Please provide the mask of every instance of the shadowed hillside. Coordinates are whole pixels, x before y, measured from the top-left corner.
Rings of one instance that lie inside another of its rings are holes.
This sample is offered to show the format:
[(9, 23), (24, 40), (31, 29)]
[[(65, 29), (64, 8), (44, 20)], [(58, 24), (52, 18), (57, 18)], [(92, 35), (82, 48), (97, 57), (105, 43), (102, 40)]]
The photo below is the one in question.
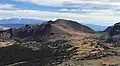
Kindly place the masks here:
[(73, 55), (77, 55), (76, 54), (75, 50), (78, 49), (74, 47), (70, 42), (71, 41), (63, 40), (58, 40), (56, 41), (55, 41), (51, 42), (53, 41), (43, 43), (34, 41), (35, 42), (23, 42), (21, 43), (15, 42), (13, 45), (1, 48), (0, 49), (0, 65), (5, 65), (12, 64), (16, 63), (23, 62), (23, 64), (27, 64), (31, 62), (31, 64), (37, 65), (41, 65), (50, 64), (48, 63), (53, 64), (57, 64), (61, 63), (66, 60), (73, 56)]
[(106, 41), (106, 42), (110, 43), (119, 44), (120, 43), (119, 39), (120, 41), (120, 22), (118, 23), (117, 23), (112, 26), (108, 27), (105, 31), (109, 36)]

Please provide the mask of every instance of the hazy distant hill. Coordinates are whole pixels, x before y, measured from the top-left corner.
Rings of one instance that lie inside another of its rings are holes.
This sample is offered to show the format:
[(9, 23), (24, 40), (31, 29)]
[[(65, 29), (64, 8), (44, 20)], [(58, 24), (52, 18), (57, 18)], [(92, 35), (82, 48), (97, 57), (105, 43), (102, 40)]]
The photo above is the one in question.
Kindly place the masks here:
[(0, 20), (0, 24), (40, 24), (41, 22), (45, 22), (45, 20), (41, 20), (33, 19), (21, 18), (22, 19), (15, 18), (11, 18), (9, 19), (4, 19)]
[(108, 27), (106, 26), (99, 25), (89, 24), (85, 24), (85, 25), (90, 27), (96, 31), (102, 31), (106, 29)]
[(26, 24), (40, 24), (46, 21), (44, 20), (30, 19), (22, 18), (20, 19), (16, 18), (12, 18), (10, 19), (4, 19), (0, 20), (0, 30), (4, 30), (12, 28), (18, 28), (22, 27)]
[(24, 24), (0, 24), (0, 28), (6, 29), (13, 28), (19, 28), (24, 26)]

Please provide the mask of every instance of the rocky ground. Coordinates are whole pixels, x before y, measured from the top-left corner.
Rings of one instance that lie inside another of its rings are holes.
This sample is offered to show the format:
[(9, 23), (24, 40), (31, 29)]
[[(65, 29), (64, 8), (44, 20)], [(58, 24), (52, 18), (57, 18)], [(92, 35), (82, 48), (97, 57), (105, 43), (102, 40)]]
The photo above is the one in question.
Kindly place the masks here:
[[(1, 65), (16, 66), (41, 66), (39, 65), (46, 66), (67, 66), (65, 65), (72, 66), (76, 66), (80, 64), (82, 65), (88, 62), (84, 62), (91, 60), (91, 61), (96, 59), (98, 62), (98, 59), (109, 56), (111, 56), (115, 55), (115, 52), (108, 51), (104, 51), (110, 49), (110, 47), (103, 45), (100, 42), (93, 38), (89, 39), (91, 38), (88, 36), (87, 36), (79, 38), (81, 35), (83, 36), (83, 34), (80, 35), (76, 34), (74, 35), (79, 36), (79, 37), (75, 37), (73, 36), (68, 38), (68, 36), (66, 37), (62, 35), (61, 37), (59, 34), (59, 38), (55, 40), (54, 38), (57, 38), (54, 36), (53, 38), (53, 36), (46, 38), (44, 36), (44, 40), (41, 39), (41, 41), (19, 41), (21, 40), (13, 41), (9, 41), (13, 44), (5, 47), (1, 47), (0, 49), (1, 59), (3, 60), (0, 60), (1, 64), (0, 62)], [(86, 64), (85, 66), (87, 66)]]

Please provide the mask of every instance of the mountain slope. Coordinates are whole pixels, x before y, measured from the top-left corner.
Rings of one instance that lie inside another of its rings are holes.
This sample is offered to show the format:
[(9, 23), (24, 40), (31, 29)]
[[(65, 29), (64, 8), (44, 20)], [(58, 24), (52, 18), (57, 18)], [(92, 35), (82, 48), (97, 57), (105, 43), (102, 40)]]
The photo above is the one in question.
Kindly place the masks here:
[(110, 43), (114, 43), (119, 44), (120, 42), (120, 22), (117, 23), (112, 26), (108, 27), (105, 31), (109, 36), (106, 41)]

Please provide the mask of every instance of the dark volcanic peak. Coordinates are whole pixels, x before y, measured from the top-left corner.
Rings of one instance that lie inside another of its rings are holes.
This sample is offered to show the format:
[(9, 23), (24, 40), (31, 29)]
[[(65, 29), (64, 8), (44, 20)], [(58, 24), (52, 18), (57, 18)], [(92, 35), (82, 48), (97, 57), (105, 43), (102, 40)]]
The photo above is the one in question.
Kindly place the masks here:
[(120, 22), (117, 23), (113, 25), (108, 27), (108, 28), (103, 31), (106, 32), (110, 35), (109, 36), (119, 35), (120, 33)]
[(109, 27), (104, 31), (109, 35), (109, 39), (108, 37), (107, 42), (114, 43), (120, 43), (120, 22), (117, 23), (112, 26)]
[(110, 36), (119, 35), (120, 33), (120, 22), (118, 23), (117, 23), (112, 26), (108, 27), (108, 31)]

